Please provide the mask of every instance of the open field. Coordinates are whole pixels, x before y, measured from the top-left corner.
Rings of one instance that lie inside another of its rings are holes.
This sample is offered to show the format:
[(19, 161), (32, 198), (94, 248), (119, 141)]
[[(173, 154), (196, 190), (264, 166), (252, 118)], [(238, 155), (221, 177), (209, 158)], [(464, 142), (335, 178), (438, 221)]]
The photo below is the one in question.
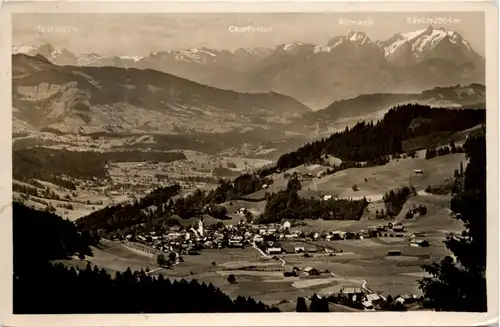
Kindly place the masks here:
[[(423, 190), (429, 185), (433, 185), (453, 177), (454, 170), (459, 168), (461, 162), (466, 165), (465, 154), (461, 153), (435, 157), (429, 160), (425, 160), (425, 150), (417, 152), (419, 158), (412, 158), (391, 160), (387, 165), (362, 168), (352, 168), (319, 178), (314, 178), (302, 181), (302, 189), (298, 194), (303, 197), (321, 197), (328, 194), (342, 198), (360, 199), (364, 197), (373, 202), (381, 200), (384, 194), (392, 189), (399, 188), (405, 185), (412, 185), (418, 190)], [(284, 177), (284, 173), (291, 174), (295, 171), (314, 174), (329, 167), (316, 165), (300, 166), (281, 173), (272, 175), (273, 183), (268, 189), (259, 191), (247, 196), (247, 198), (258, 199), (263, 198), (266, 192), (277, 192), (285, 189), (289, 180)], [(424, 173), (420, 175), (415, 174), (415, 169), (421, 169)], [(351, 190), (353, 185), (358, 186), (358, 191)]]
[[(198, 255), (184, 255), (184, 261), (168, 269), (158, 269), (154, 259), (128, 249), (118, 243), (104, 241), (103, 246), (94, 250), (94, 257), (88, 258), (90, 262), (111, 272), (122, 271), (129, 267), (134, 270), (149, 268), (154, 276), (160, 274), (172, 279), (195, 279), (213, 284), (230, 296), (250, 296), (266, 303), (290, 308), (295, 307), (295, 301), (298, 296), (308, 297), (315, 293), (326, 295), (339, 292), (341, 288), (349, 286), (366, 287), (373, 291), (384, 295), (421, 294), (417, 281), (423, 277), (422, 265), (440, 259), (449, 253), (442, 242), (449, 232), (460, 232), (463, 228), (461, 224), (450, 216), (449, 204), (451, 199), (450, 195), (432, 195), (422, 191), (428, 184), (451, 177), (454, 171), (465, 158), (460, 154), (434, 158), (430, 160), (420, 159), (402, 159), (383, 166), (343, 171), (313, 181), (321, 192), (336, 193), (346, 196), (352, 192), (351, 184), (357, 183), (360, 189), (356, 196), (366, 194), (380, 196), (391, 189), (410, 183), (419, 190), (418, 195), (410, 197), (396, 219), (402, 222), (406, 229), (402, 237), (385, 237), (356, 240), (292, 242), (282, 242), (283, 248), (296, 246), (317, 247), (317, 252), (308, 257), (294, 253), (278, 255), (285, 263), (262, 256), (256, 249), (249, 247), (242, 249), (205, 249)], [(384, 220), (369, 219), (374, 211), (383, 208), (383, 203), (375, 201), (370, 203), (367, 213), (358, 221), (304, 220), (305, 226), (294, 226), (291, 230), (326, 232), (338, 230), (345, 231), (357, 231), (388, 223)], [(243, 207), (255, 213), (261, 213), (265, 207), (265, 201), (256, 202), (239, 200), (224, 204), (228, 210), (230, 219), (221, 221), (225, 224), (235, 224), (244, 218), (234, 212)], [(283, 271), (290, 271), (294, 267), (302, 268), (313, 267), (321, 271), (320, 276), (308, 276), (301, 274), (296, 277), (283, 277)], [(410, 235), (416, 232), (425, 233), (424, 239), (431, 243), (429, 248), (410, 247)], [(411, 219), (404, 219), (405, 212), (421, 203), (427, 207), (427, 214)], [(276, 182), (267, 191), (272, 192), (286, 187), (287, 182), (281, 174), (274, 176)], [(66, 263), (82, 266), (87, 263), (72, 259)], [(401, 250), (401, 256), (388, 256), (388, 251)], [(324, 247), (343, 252), (332, 254), (323, 252)], [(414, 169), (424, 169), (424, 176), (415, 176)], [(229, 283), (226, 278), (231, 274), (235, 276), (237, 282)], [(343, 311), (348, 309), (339, 307), (331, 310)], [(305, 193), (311, 185), (304, 184)]]
[[(36, 196), (15, 191), (13, 191), (13, 198), (22, 200), (26, 205), (31, 206), (38, 210), (45, 210), (48, 203), (55, 209), (57, 214), (70, 220), (75, 220), (92, 212), (100, 209), (106, 206), (131, 200), (134, 196), (125, 194), (111, 194), (103, 191), (101, 187), (79, 186), (76, 190), (72, 190), (44, 181), (36, 180), (37, 185), (43, 186), (43, 188), (15, 180), (12, 183), (25, 187), (37, 190), (41, 196)], [(52, 196), (42, 196), (47, 192), (51, 192)], [(54, 199), (55, 194), (59, 199)]]
[[(451, 195), (418, 195), (409, 198), (400, 213), (396, 218), (396, 221), (400, 221), (413, 232), (426, 232), (429, 236), (436, 235), (441, 237), (451, 233), (460, 233), (463, 229), (462, 224), (458, 221), (450, 216), (450, 208), (449, 210)], [(306, 225), (292, 227), (290, 231), (304, 231), (305, 233), (313, 231), (324, 232), (339, 230), (349, 232), (356, 232), (387, 223), (385, 220), (379, 220), (369, 219), (362, 217), (359, 221), (349, 220), (321, 220), (323, 219), (301, 221)], [(405, 219), (404, 216), (408, 210), (419, 205), (425, 205), (428, 211), (426, 215), (417, 217), (412, 219)], [(382, 203), (371, 203), (369, 207), (374, 204), (385, 209)], [(375, 210), (370, 208), (371, 215)], [(387, 238), (387, 242), (391, 242), (391, 238)]]
[[(295, 306), (295, 301), (298, 296), (308, 297), (315, 293), (326, 295), (338, 292), (343, 287), (353, 286), (360, 287), (365, 286), (375, 292), (387, 295), (413, 294), (421, 295), (417, 281), (423, 277), (422, 265), (440, 259), (449, 253), (442, 242), (446, 234), (452, 230), (460, 231), (461, 226), (444, 211), (449, 202), (449, 198), (430, 195), (420, 195), (411, 199), (410, 204), (426, 203), (429, 207), (428, 215), (404, 221), (406, 230), (404, 238), (388, 237), (356, 240), (295, 242), (283, 242), (281, 246), (316, 246), (318, 252), (309, 257), (305, 257), (301, 254), (290, 254), (278, 255), (286, 262), (283, 267), (280, 261), (264, 257), (255, 249), (251, 247), (240, 249), (203, 249), (199, 255), (184, 255), (184, 261), (168, 269), (154, 270), (153, 275), (161, 274), (172, 279), (196, 279), (208, 283), (212, 283), (230, 296), (251, 296), (268, 304), (281, 304), (284, 308)], [(115, 242), (103, 241), (103, 247), (94, 250), (94, 257), (86, 258), (91, 262), (112, 272), (125, 270), (128, 266), (132, 269), (144, 269), (148, 266), (151, 271), (157, 268), (154, 259), (133, 251)], [(377, 222), (364, 220), (348, 225), (344, 222), (330, 221), (321, 221), (326, 230), (338, 229), (345, 230), (346, 225), (354, 230), (365, 225), (376, 225)], [(302, 268), (313, 267), (321, 271), (320, 276), (306, 276), (301, 274), (297, 277), (283, 277), (283, 271), (290, 271), (294, 267)], [(425, 248), (409, 247), (410, 234), (418, 231), (427, 233), (424, 239), (429, 241), (431, 247)], [(331, 255), (321, 251), (325, 247), (343, 252)], [(68, 264), (84, 266), (86, 263), (73, 258)], [(401, 250), (401, 256), (387, 256), (390, 250)], [(230, 273), (236, 277), (236, 283), (229, 283), (226, 278)], [(340, 307), (334, 310), (347, 310)], [(435, 207), (431, 207), (429, 203), (434, 203)]]
[[(365, 196), (372, 201), (380, 200), (387, 191), (407, 185), (412, 185), (418, 190), (423, 190), (428, 186), (453, 177), (454, 170), (459, 168), (461, 162), (466, 163), (465, 154), (460, 154), (462, 153), (436, 157), (428, 160), (424, 159), (424, 155), (420, 154), (418, 159), (405, 159), (391, 160), (387, 165), (364, 168), (353, 168), (341, 171), (331, 175), (316, 179), (307, 184), (303, 185), (303, 193), (308, 190), (322, 193), (329, 194), (343, 198), (361, 198)], [(423, 175), (415, 175), (414, 170), (419, 169), (423, 170)], [(353, 184), (357, 186), (359, 190), (354, 192), (352, 189)]]
[(112, 274), (116, 273), (117, 271), (122, 272), (129, 268), (133, 271), (149, 268), (151, 270), (158, 268), (156, 264), (155, 259), (145, 254), (144, 255), (139, 252), (128, 248), (119, 243), (105, 240), (101, 240), (101, 244), (100, 248), (92, 247), (93, 256), (87, 256), (84, 261), (76, 258), (68, 260), (60, 260), (65, 264), (82, 268), (86, 266), (88, 262), (101, 268), (103, 268)]
[[(268, 164), (270, 160), (237, 157), (233, 158), (214, 155), (208, 155), (194, 151), (181, 151), (187, 159), (168, 162), (114, 162), (106, 166), (111, 180), (103, 184), (97, 181), (73, 181), (77, 186), (75, 191), (43, 181), (36, 181), (45, 188), (41, 189), (26, 183), (15, 181), (18, 185), (31, 188), (35, 187), (40, 191), (49, 191), (59, 196), (60, 200), (43, 196), (38, 197), (31, 195), (27, 198), (22, 199), (28, 206), (33, 206), (37, 209), (44, 210), (49, 204), (55, 208), (57, 214), (71, 220), (75, 220), (103, 207), (135, 199), (142, 197), (155, 188), (178, 182), (183, 188), (183, 194), (188, 193), (197, 189), (208, 190), (216, 187), (220, 177), (213, 173), (214, 168), (221, 167), (228, 169), (228, 165), (233, 165), (231, 169), (237, 174)], [(22, 192), (15, 192), (14, 198), (21, 199)], [(262, 209), (257, 209), (257, 214)], [(248, 203), (245, 207), (249, 207)]]

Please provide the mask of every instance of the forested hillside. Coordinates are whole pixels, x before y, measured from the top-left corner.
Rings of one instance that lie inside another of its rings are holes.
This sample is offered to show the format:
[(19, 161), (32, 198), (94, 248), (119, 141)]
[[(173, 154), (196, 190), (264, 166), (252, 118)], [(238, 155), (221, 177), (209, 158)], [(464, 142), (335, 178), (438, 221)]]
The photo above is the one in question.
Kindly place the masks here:
[(486, 312), (488, 308), (487, 302), (490, 289), (487, 289), (486, 275), (487, 247), (487, 202), (486, 185), (487, 181), (486, 158), (486, 141), (484, 136), (469, 138), (463, 146), (469, 162), (465, 170), (464, 179), (460, 189), (451, 201), (450, 209), (455, 213), (455, 217), (464, 223), (464, 231), (459, 235), (448, 236), (445, 242), (447, 248), (453, 253), (454, 257), (448, 256), (440, 262), (424, 266), (425, 271), (432, 276), (421, 279), (419, 285), (425, 295), (425, 306), (438, 311), (461, 311)]
[(291, 153), (280, 156), (276, 168), (282, 170), (298, 166), (302, 164), (321, 162), (323, 155), (331, 155), (346, 162), (365, 162), (376, 161), (386, 156), (403, 152), (403, 142), (414, 138), (426, 136), (430, 137), (437, 133), (461, 131), (485, 123), (486, 115), (485, 109), (456, 109), (434, 108), (427, 106), (415, 104), (409, 104), (393, 108), (387, 112), (382, 120), (378, 122), (360, 122), (350, 129), (346, 127), (344, 131), (333, 134), (328, 138), (310, 143)]
[(38, 179), (54, 183), (54, 184), (73, 189), (75, 188), (75, 184), (63, 176), (72, 178), (85, 180), (94, 179), (106, 180), (109, 176), (105, 165), (110, 162), (119, 162), (148, 161), (152, 160), (162, 162), (168, 162), (185, 159), (185, 155), (180, 152), (149, 152), (136, 150), (132, 151), (95, 152), (85, 151), (80, 152), (37, 147), (34, 148), (19, 149), (13, 150), (13, 178), (22, 181), (28, 181), (31, 179)]
[(87, 255), (92, 255), (89, 246), (95, 242), (87, 233), (79, 233), (73, 224), (51, 213), (34, 210), (15, 202), (13, 206), (14, 236), (13, 310), (15, 314), (136, 313), (247, 312), (259, 312), (278, 311), (250, 298), (239, 297), (233, 300), (211, 284), (201, 283), (195, 280), (189, 282), (182, 280), (173, 282), (160, 276), (156, 277), (149, 276), (143, 271), (134, 273), (129, 269), (112, 277), (103, 269), (87, 267), (84, 271), (65, 267), (61, 264), (52, 265), (51, 260), (62, 259), (77, 253), (82, 260)]
[(175, 185), (156, 189), (143, 198), (133, 203), (119, 204), (103, 208), (77, 220), (76, 223), (80, 229), (88, 231), (93, 235), (97, 234), (104, 236), (123, 230), (132, 231), (161, 231), (167, 227), (167, 218), (173, 214), (185, 219), (204, 214), (209, 214), (218, 219), (225, 219), (227, 212), (225, 208), (218, 205), (224, 202), (238, 199), (261, 189), (264, 184), (272, 184), (272, 180), (268, 178), (262, 178), (256, 175), (248, 174), (243, 174), (231, 182), (221, 180), (218, 187), (214, 190), (207, 192), (197, 191), (182, 197), (177, 197), (174, 201), (173, 197), (179, 193), (181, 189), (179, 185)]
[(301, 189), (301, 185), (298, 179), (293, 178), (289, 181), (286, 189), (275, 194), (268, 194), (267, 201), (264, 213), (259, 218), (259, 223), (275, 223), (285, 219), (299, 219), (297, 220), (310, 219), (339, 220), (359, 220), (368, 204), (366, 199), (357, 200), (341, 199), (332, 199), (326, 200), (311, 198), (300, 198), (297, 192)]

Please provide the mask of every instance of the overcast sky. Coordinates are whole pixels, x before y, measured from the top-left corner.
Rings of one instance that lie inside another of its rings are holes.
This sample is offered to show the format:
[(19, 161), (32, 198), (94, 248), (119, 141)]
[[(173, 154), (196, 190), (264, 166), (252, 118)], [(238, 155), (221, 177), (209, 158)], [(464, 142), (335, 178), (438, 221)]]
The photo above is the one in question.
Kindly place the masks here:
[[(434, 20), (433, 26), (455, 31), (462, 35), (478, 53), (484, 56), (485, 29), (483, 13), (456, 12), (442, 13), (371, 13), (320, 13), (218, 14), (126, 14), (122, 13), (106, 14), (13, 14), (13, 45), (40, 45), (45, 43), (65, 47), (76, 54), (95, 52), (102, 55), (147, 55), (151, 52), (172, 49), (180, 49), (204, 47), (233, 50), (240, 47), (275, 47), (276, 45), (298, 41), (317, 44), (325, 44), (332, 36), (345, 35), (352, 30), (365, 32), (372, 40), (386, 40), (395, 34), (423, 29), (430, 25), (429, 19)], [(250, 25), (255, 30), (246, 32), (235, 32), (235, 27), (245, 27)], [(361, 20), (365, 23), (355, 23)]]

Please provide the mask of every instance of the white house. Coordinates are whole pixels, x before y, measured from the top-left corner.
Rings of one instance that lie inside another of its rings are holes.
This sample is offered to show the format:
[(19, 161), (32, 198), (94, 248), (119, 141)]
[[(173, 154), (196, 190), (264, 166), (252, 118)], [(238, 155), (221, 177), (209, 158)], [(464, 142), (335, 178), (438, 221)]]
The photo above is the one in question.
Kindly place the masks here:
[(297, 253), (305, 252), (305, 247), (294, 247), (294, 251)]
[(428, 241), (424, 240), (413, 240), (410, 242), (410, 246), (413, 247), (428, 247), (429, 245)]
[(324, 195), (323, 199), (324, 201), (328, 201), (328, 200), (332, 199), (332, 195)]
[(200, 236), (204, 236), (204, 227), (203, 220), (200, 220), (198, 226), (198, 233)]

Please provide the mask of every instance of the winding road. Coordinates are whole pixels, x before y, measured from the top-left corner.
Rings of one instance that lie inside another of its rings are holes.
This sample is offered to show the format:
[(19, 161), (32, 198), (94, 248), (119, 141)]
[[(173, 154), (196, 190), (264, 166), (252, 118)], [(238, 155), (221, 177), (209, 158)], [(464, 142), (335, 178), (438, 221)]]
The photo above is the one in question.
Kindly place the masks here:
[[(272, 258), (273, 257), (267, 254), (258, 247), (256, 245), (254, 241), (252, 244), (253, 248), (254, 248), (264, 257), (268, 258)], [(286, 264), (286, 261), (283, 259), (278, 257), (279, 260), (282, 261), (282, 266), (283, 268)]]
[[(366, 287), (367, 283), (367, 281), (363, 279), (357, 279), (353, 278), (341, 277), (332, 272), (331, 273), (332, 276), (335, 277), (336, 281), (345, 281), (357, 283), (361, 282), (362, 283), (361, 288), (364, 290), (369, 294), (375, 293), (373, 291)], [(273, 257), (269, 255), (256, 246), (255, 241), (252, 245), (262, 256), (267, 258), (271, 258)], [(282, 261), (282, 267), (286, 266), (286, 261), (281, 258), (277, 258)]]

